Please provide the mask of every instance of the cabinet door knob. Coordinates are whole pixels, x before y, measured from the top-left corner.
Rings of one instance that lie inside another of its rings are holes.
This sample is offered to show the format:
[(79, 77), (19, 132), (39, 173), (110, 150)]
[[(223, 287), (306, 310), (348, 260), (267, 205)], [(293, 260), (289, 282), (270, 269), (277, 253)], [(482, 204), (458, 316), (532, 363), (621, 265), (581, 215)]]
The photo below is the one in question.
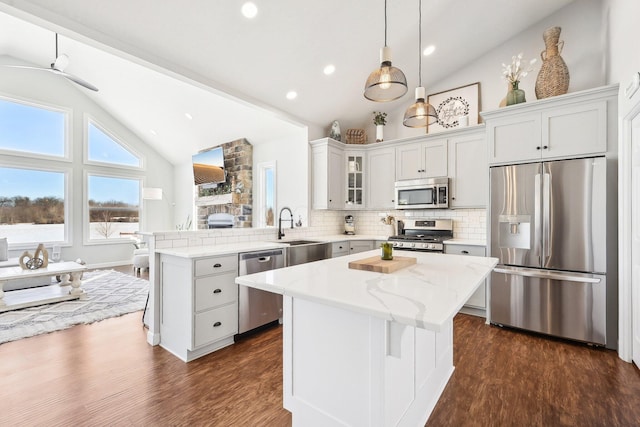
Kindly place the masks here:
[(470, 253), (466, 250), (462, 250), (461, 253), (464, 254), (468, 254)]
[(214, 294), (221, 293), (222, 291), (222, 290), (218, 288), (219, 289), (215, 289), (213, 292)]
[(543, 146), (543, 149), (548, 149), (548, 146), (544, 145), (546, 146)]
[(216, 321), (213, 325), (213, 327), (218, 327), (222, 325), (222, 323), (218, 321), (217, 323)]
[(223, 266), (219, 263), (215, 263), (213, 267), (215, 268), (219, 268)]
[(539, 150), (542, 148), (539, 146), (537, 146), (536, 149)]

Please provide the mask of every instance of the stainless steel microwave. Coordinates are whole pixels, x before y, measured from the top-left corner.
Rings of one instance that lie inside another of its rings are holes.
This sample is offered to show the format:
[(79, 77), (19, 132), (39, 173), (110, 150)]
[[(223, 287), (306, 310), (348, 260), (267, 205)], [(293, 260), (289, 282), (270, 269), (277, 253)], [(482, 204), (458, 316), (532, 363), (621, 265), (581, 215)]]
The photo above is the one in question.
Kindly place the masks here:
[(395, 209), (440, 209), (449, 207), (448, 189), (449, 183), (449, 178), (438, 178), (426, 179), (421, 179), (397, 181), (395, 184)]

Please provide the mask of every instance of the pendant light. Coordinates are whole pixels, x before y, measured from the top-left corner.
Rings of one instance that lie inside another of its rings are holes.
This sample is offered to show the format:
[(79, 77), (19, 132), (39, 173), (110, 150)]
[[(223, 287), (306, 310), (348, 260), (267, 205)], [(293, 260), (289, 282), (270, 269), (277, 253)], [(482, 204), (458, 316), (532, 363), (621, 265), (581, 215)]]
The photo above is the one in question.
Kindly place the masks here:
[(425, 102), (425, 89), (421, 83), (421, 78), (422, 70), (421, 65), (422, 61), (421, 32), (422, 21), (421, 16), (421, 6), (422, 0), (419, 0), (419, 86), (415, 90), (415, 96), (416, 102), (407, 109), (404, 116), (403, 123), (404, 126), (417, 128), (421, 127), (425, 127), (429, 124), (435, 123), (438, 119), (436, 111), (433, 106)]
[(385, 18), (385, 30), (384, 46), (380, 52), (380, 67), (372, 72), (369, 76), (365, 84), (364, 97), (369, 100), (377, 102), (388, 102), (402, 97), (407, 91), (407, 84), (405, 75), (400, 69), (392, 66), (391, 59), (391, 50), (387, 45), (387, 1), (385, 0), (384, 4)]

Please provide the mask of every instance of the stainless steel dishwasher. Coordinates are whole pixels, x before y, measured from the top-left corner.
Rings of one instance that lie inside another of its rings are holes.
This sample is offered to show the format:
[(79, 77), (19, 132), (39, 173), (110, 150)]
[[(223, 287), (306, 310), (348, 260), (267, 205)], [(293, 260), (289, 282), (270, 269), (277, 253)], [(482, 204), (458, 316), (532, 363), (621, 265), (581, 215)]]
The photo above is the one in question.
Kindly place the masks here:
[[(281, 295), (239, 285), (238, 289), (239, 313), (239, 334), (243, 333), (277, 320), (282, 317), (282, 297)], [(284, 248), (270, 250), (242, 253), (239, 254), (239, 276), (267, 271), (279, 268), (283, 268), (285, 260)]]

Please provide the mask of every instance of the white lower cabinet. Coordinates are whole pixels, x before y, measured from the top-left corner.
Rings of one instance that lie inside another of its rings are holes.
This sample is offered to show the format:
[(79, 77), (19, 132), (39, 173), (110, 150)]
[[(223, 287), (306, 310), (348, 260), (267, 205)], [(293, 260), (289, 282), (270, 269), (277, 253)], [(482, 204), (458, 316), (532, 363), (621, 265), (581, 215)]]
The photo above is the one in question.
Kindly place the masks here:
[[(486, 280), (467, 301), (464, 307), (472, 309), (465, 311), (464, 308), (460, 311), (470, 314), (483, 315), (486, 308)], [(467, 255), (472, 256), (479, 256), (483, 257), (486, 256), (486, 247), (482, 246), (458, 244), (445, 244), (445, 254)]]
[(374, 249), (374, 241), (370, 240), (359, 240), (357, 241), (350, 241), (349, 244), (349, 253), (352, 254), (368, 251)]
[(184, 361), (187, 362), (234, 343), (233, 337), (238, 332), (238, 289), (235, 282), (238, 272), (237, 254), (195, 259), (179, 257), (163, 254), (161, 258), (161, 277), (160, 284), (161, 300), (160, 345)]
[(340, 241), (338, 242), (332, 242), (331, 247), (331, 258), (333, 258), (348, 255), (349, 253), (349, 242), (345, 241)]

